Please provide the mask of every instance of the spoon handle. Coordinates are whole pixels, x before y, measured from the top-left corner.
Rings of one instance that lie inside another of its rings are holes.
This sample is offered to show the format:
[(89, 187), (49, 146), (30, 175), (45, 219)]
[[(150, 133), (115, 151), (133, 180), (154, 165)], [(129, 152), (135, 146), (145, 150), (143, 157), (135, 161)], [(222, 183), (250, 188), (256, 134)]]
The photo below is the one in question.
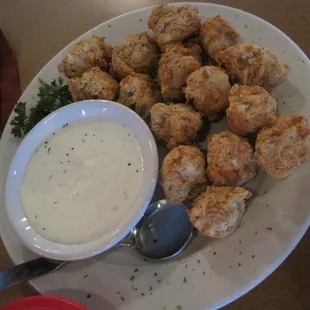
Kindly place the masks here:
[(15, 285), (32, 279), (40, 276), (49, 272), (57, 269), (66, 262), (48, 260), (48, 259), (41, 257), (15, 266), (4, 270), (0, 271), (0, 291)]

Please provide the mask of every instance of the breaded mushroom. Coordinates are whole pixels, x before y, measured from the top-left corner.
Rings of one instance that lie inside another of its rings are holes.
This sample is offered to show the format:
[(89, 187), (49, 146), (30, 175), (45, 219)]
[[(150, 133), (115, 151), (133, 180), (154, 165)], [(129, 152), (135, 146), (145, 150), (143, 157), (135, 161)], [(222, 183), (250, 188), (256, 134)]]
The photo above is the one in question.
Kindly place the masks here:
[(182, 41), (193, 35), (198, 34), (200, 30), (201, 26), (201, 19), (200, 19), (198, 10), (195, 6), (188, 5), (177, 7), (165, 5), (161, 5), (154, 8), (148, 20), (148, 24), (149, 28), (153, 30), (154, 37), (158, 44), (161, 48), (168, 44)]
[(117, 97), (119, 88), (117, 81), (108, 73), (103, 71), (98, 67), (94, 67), (83, 73), (81, 77), (71, 78), (73, 79), (68, 79), (68, 86), (72, 96), (73, 101), (77, 101), (89, 99), (94, 99), (113, 100)]
[(148, 36), (146, 32), (142, 33), (131, 35), (126, 36), (121, 42), (114, 47), (112, 52), (111, 71), (113, 75), (120, 79), (125, 77), (133, 72), (148, 74), (157, 69), (159, 57), (159, 53), (158, 48), (154, 40)]
[(69, 78), (80, 76), (84, 72), (92, 67), (98, 66), (104, 71), (108, 69), (111, 59), (112, 49), (109, 45), (105, 43), (104, 39), (95, 35), (91, 37), (91, 38), (79, 41), (62, 60), (58, 67), (59, 72), (63, 72)]
[(164, 159), (160, 170), (159, 181), (163, 188), (166, 198), (169, 203), (180, 203), (184, 201), (188, 198), (189, 194), (195, 185), (206, 183), (205, 170), (205, 162), (204, 155), (197, 147), (180, 145), (174, 148), (168, 153)]
[(229, 131), (224, 131), (213, 135), (208, 139), (207, 154), (207, 178), (215, 185), (240, 186), (255, 177), (257, 173), (257, 165), (252, 148), (246, 139), (240, 137)]
[(186, 80), (189, 74), (194, 71), (200, 68), (200, 56), (197, 60), (198, 55), (191, 49), (185, 48), (181, 43), (169, 45), (165, 48), (165, 51), (159, 63), (158, 74), (158, 81), (161, 88), (161, 92), (162, 96), (165, 101), (171, 101), (178, 102), (182, 101), (184, 97), (181, 89), (185, 86)]
[(186, 41), (183, 45), (183, 43), (177, 43), (169, 44), (164, 47), (162, 51), (163, 52), (162, 56), (160, 60), (161, 62), (166, 63), (169, 59), (178, 57), (187, 56), (191, 56), (195, 58), (200, 64), (201, 62), (200, 54), (201, 50), (200, 46), (194, 43), (190, 43), (190, 41)]
[(217, 53), (215, 56), (216, 61), (225, 68), (230, 76), (238, 80), (239, 84), (264, 86), (263, 87), (267, 89), (270, 89), (285, 81), (287, 72), (288, 66), (275, 52), (267, 48), (263, 48), (257, 45), (245, 44), (241, 44), (239, 45), (231, 46), (224, 50)]
[(246, 208), (245, 200), (250, 198), (252, 195), (249, 191), (241, 187), (223, 187), (211, 186), (204, 192), (198, 196), (195, 200), (192, 208), (187, 211), (190, 220), (194, 227), (203, 235), (215, 238), (223, 238), (233, 233), (238, 227)]
[(120, 86), (119, 97), (118, 102), (131, 108), (143, 118), (146, 119), (149, 115), (151, 107), (157, 102), (161, 102), (161, 96), (160, 91), (157, 85), (148, 75), (135, 73), (132, 73), (123, 79), (122, 79), (119, 85)]
[(292, 171), (309, 158), (309, 149), (307, 139), (306, 139), (310, 132), (306, 118), (302, 116), (285, 116), (283, 117), (279, 117), (274, 124), (264, 128), (259, 133), (256, 141), (255, 156), (259, 165), (271, 176), (276, 179), (282, 179), (288, 176)]
[(231, 85), (230, 84), (228, 75), (219, 67), (211, 66), (205, 66), (193, 72), (187, 77), (186, 86), (184, 89), (184, 93), (188, 104), (193, 104), (194, 107), (211, 121), (217, 121), (223, 117), (224, 111), (228, 105), (228, 96)]
[(230, 130), (240, 136), (255, 134), (264, 127), (275, 121), (277, 114), (277, 101), (263, 88), (259, 86), (248, 86), (235, 84), (231, 89), (229, 95), (229, 106), (226, 112), (226, 121)]
[(200, 129), (202, 124), (201, 119), (201, 114), (193, 110), (191, 107), (184, 104), (172, 104), (168, 105), (163, 103), (158, 103), (151, 107), (151, 128), (155, 136), (166, 143), (168, 149), (171, 149), (181, 144), (185, 144), (196, 138), (197, 133)]
[(218, 15), (211, 18), (207, 18), (202, 26), (201, 31), (201, 42), (204, 50), (210, 57), (214, 59), (216, 53), (227, 48), (228, 47), (237, 44), (237, 40), (239, 36), (238, 32), (226, 21)]

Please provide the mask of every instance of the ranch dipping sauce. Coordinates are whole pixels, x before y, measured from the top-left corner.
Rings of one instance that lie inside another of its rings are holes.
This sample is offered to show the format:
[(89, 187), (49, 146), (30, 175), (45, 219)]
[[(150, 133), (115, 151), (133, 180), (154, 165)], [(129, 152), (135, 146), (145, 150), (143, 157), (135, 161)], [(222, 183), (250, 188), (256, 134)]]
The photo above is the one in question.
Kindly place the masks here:
[(43, 141), (34, 153), (28, 164), (25, 173), (21, 190), (21, 194), (24, 211), (30, 226), (39, 234), (46, 239), (63, 244), (81, 244), (98, 238), (111, 231), (116, 230), (119, 222), (129, 214), (136, 201), (141, 189), (143, 172), (143, 164), (142, 153), (137, 141), (131, 132), (127, 127), (112, 121), (93, 119), (95, 120), (84, 120), (67, 124)]

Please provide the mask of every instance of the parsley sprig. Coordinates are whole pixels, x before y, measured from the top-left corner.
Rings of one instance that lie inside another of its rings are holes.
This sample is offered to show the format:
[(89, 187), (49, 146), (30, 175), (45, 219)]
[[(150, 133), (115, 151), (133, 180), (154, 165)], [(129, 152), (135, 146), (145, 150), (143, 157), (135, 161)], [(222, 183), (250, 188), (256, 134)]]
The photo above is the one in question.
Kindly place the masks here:
[(64, 85), (62, 77), (57, 80), (53, 80), (49, 85), (41, 80), (39, 80), (40, 84), (38, 96), (39, 98), (36, 105), (30, 109), (29, 113), (27, 115), (26, 106), (26, 102), (18, 102), (14, 109), (15, 115), (11, 122), (12, 128), (11, 133), (16, 137), (20, 138), (24, 136), (40, 121), (46, 116), (56, 110), (68, 104), (72, 103), (72, 97), (67, 85)]

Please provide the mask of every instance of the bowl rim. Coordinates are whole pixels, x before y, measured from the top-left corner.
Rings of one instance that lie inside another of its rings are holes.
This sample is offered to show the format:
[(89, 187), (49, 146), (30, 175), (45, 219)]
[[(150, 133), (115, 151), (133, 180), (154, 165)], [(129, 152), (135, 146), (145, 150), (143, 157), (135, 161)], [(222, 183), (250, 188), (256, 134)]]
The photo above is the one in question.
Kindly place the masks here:
[[(105, 100), (85, 100), (70, 104), (55, 111), (48, 115), (43, 119), (26, 135), (17, 149), (10, 164), (5, 184), (5, 208), (10, 222), (15, 232), (25, 246), (34, 252), (40, 255), (51, 259), (68, 261), (89, 258), (105, 251), (112, 247), (125, 237), (134, 227), (143, 215), (151, 200), (156, 186), (158, 175), (158, 155), (157, 146), (153, 135), (147, 125), (139, 115), (129, 108), (116, 102)], [(47, 136), (60, 127), (56, 120), (64, 118), (63, 123), (70, 123), (65, 115), (73, 115), (74, 109), (76, 113), (82, 112), (83, 115), (71, 120), (73, 121), (94, 118), (108, 119), (107, 113), (121, 111), (137, 126), (142, 130), (145, 136), (145, 140), (136, 138), (139, 145), (147, 145), (148, 155), (151, 156), (151, 166), (144, 165), (143, 180), (142, 186), (148, 185), (149, 190), (146, 192), (140, 191), (139, 206), (130, 215), (130, 220), (125, 219), (125, 224), (113, 234), (109, 232), (98, 238), (82, 244), (62, 244), (48, 240), (32, 229), (27, 220), (22, 205), (20, 186), (21, 185), (25, 170), (35, 150)], [(50, 125), (49, 133), (39, 138), (37, 135), (41, 133), (46, 126)], [(92, 109), (96, 112), (100, 110), (102, 114), (94, 115), (90, 115), (86, 112)], [(29, 148), (33, 149), (30, 153), (25, 151)], [(21, 164), (21, 156), (24, 157)], [(20, 164), (23, 168), (18, 168)]]

